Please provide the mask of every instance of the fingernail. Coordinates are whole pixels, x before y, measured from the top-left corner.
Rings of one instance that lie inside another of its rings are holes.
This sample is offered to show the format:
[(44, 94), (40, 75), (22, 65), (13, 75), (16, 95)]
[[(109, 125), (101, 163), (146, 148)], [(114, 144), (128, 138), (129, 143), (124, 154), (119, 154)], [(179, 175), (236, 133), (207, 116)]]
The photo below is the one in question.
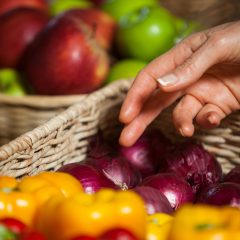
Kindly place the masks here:
[(208, 118), (209, 123), (211, 124), (215, 124), (215, 119), (210, 115)]
[(219, 123), (219, 119), (215, 118), (217, 117), (213, 115), (209, 115), (211, 116), (207, 116), (209, 117), (207, 118), (209, 123), (213, 125), (218, 125)]
[(175, 76), (177, 75), (172, 74), (168, 74), (161, 78), (158, 78), (157, 81), (160, 85), (165, 87), (168, 86), (175, 85), (178, 80), (179, 79)]
[(184, 137), (185, 136), (183, 131), (182, 128), (179, 128), (179, 133)]

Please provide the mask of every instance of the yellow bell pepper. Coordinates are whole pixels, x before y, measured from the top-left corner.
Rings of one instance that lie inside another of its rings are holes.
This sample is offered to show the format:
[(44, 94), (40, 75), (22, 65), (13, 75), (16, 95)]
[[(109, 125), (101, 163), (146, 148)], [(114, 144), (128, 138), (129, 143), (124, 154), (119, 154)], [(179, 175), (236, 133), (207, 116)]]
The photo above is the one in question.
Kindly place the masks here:
[(177, 211), (177, 212), (172, 224), (168, 239), (169, 240), (240, 240), (240, 210), (235, 208), (227, 207), (219, 207), (203, 205), (186, 205)]
[(155, 213), (155, 214), (148, 216), (147, 227), (146, 240), (167, 240), (168, 234), (170, 230), (171, 224), (173, 217), (167, 214), (161, 213)]
[(70, 198), (65, 198), (57, 196), (49, 201), (44, 205), (43, 211), (40, 212), (36, 227), (50, 239), (59, 240), (63, 240), (70, 239), (77, 236), (83, 235), (95, 237), (99, 236), (107, 230), (118, 227), (126, 229), (133, 233), (138, 239), (145, 239), (146, 225), (146, 220), (147, 214), (145, 209), (143, 200), (134, 192), (130, 191), (116, 191), (108, 189), (103, 189), (96, 193), (97, 194), (89, 195), (84, 193), (80, 193)]
[(14, 189), (12, 188), (16, 188), (18, 184), (18, 182), (15, 178), (7, 176), (0, 176), (0, 189), (9, 188)]
[(37, 204), (35, 197), (31, 194), (13, 190), (5, 188), (2, 190), (0, 190), (0, 218), (9, 217), (17, 219), (21, 221), (27, 225), (31, 225), (34, 219), (36, 210)]
[(0, 176), (0, 218), (11, 217), (17, 219), (21, 221), (27, 225), (31, 225), (34, 223), (38, 210), (48, 199), (57, 194), (62, 195), (67, 197), (72, 195), (77, 192), (82, 191), (82, 187), (80, 183), (73, 177), (65, 173), (45, 172), (35, 176), (28, 176), (18, 181), (14, 178), (5, 176)]
[(50, 198), (55, 195), (57, 194), (61, 194), (66, 197), (69, 197), (80, 191), (83, 191), (82, 187), (80, 183), (77, 179), (70, 175), (62, 172), (43, 172), (39, 174), (34, 176), (28, 176), (24, 178), (20, 181), (18, 185), (18, 189), (23, 192), (27, 192), (32, 193), (36, 196), (39, 208), (40, 206)]

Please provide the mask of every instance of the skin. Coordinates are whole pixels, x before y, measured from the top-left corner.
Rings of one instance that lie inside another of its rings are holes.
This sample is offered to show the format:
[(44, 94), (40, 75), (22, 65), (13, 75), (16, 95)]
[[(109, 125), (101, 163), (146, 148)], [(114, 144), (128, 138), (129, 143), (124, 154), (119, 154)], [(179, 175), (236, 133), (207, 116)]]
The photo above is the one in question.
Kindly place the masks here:
[[(169, 51), (155, 59), (139, 72), (125, 99), (120, 112), (120, 121), (125, 124), (119, 140), (122, 145), (127, 146), (131, 146), (139, 137), (150, 123), (166, 108), (178, 99), (179, 101), (172, 113), (174, 125), (180, 134), (187, 137), (193, 136), (194, 130), (194, 122), (204, 128), (212, 128), (218, 126), (223, 118), (231, 113), (240, 109), (240, 21), (237, 21), (218, 26), (192, 35), (181, 42)], [(162, 81), (167, 79), (167, 83)]]

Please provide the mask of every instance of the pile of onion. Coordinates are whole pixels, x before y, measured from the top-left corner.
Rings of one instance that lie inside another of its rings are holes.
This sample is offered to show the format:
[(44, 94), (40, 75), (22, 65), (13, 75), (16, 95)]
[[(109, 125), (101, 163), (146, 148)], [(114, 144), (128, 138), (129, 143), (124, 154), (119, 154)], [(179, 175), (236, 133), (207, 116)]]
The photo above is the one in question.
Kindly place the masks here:
[(161, 192), (168, 200), (171, 205), (173, 209), (177, 209), (179, 207), (183, 204), (189, 202), (194, 202), (195, 198), (195, 196), (193, 192), (191, 187), (185, 180), (174, 173), (160, 173), (149, 177), (145, 179), (144, 180), (141, 185), (144, 186), (149, 186), (154, 188)]
[(135, 168), (139, 170), (144, 178), (153, 174), (157, 172), (158, 168), (165, 157), (168, 151), (172, 146), (172, 144), (169, 139), (166, 138), (160, 131), (156, 129), (152, 129), (143, 134), (136, 142), (133, 146), (127, 147), (119, 146), (118, 150), (120, 155), (127, 159)]
[(220, 205), (228, 205), (236, 207), (240, 207), (240, 166), (233, 169), (223, 178), (222, 170), (220, 165), (214, 156), (207, 151), (201, 144), (191, 141), (174, 144), (159, 131), (159, 130), (153, 129), (144, 133), (132, 147), (122, 147), (113, 141), (111, 145), (104, 139), (101, 133), (92, 138), (89, 145), (89, 153), (87, 158), (84, 162), (78, 163), (72, 163), (61, 167), (58, 171), (66, 172), (76, 177), (81, 183), (86, 193), (93, 193), (103, 188), (108, 188), (125, 190), (132, 189), (141, 196), (145, 203), (148, 214), (160, 212), (171, 214), (180, 206), (188, 202), (195, 203), (193, 202)]
[(204, 149), (202, 145), (198, 143), (190, 141), (192, 142), (184, 142), (176, 145), (175, 149), (169, 153), (165, 159), (164, 165), (166, 165), (160, 169), (160, 172), (170, 172), (170, 171), (174, 172), (185, 179), (192, 187), (194, 193), (197, 193), (200, 189), (216, 183), (222, 181), (222, 170), (221, 166), (214, 156)]
[(68, 173), (75, 177), (75, 178), (79, 180), (82, 185), (85, 192), (90, 194), (94, 193), (103, 188), (108, 188), (117, 189), (116, 185), (114, 184), (97, 170), (93, 167), (87, 164), (81, 163), (72, 163), (64, 165), (57, 171)]

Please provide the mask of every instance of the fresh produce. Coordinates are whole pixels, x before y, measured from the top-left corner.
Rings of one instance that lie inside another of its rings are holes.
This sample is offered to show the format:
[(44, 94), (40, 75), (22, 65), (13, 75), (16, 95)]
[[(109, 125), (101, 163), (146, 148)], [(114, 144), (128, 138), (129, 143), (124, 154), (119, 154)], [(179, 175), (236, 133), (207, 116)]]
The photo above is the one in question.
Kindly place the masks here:
[(130, 14), (130, 13), (139, 9), (143, 7), (149, 7), (147, 6), (157, 7), (159, 6), (157, 0), (136, 0), (132, 1), (126, 0), (105, 0), (103, 4), (101, 6), (102, 9), (111, 15), (117, 20), (119, 21), (123, 17), (126, 15)]
[(93, 3), (97, 6), (98, 6), (98, 7), (102, 5), (106, 0), (89, 0)]
[(0, 16), (0, 32), (5, 34), (1, 34), (0, 43), (0, 68), (7, 67), (17, 67), (22, 56), (27, 46), (34, 40), (36, 36), (43, 28), (47, 23), (49, 19), (47, 15), (43, 12), (39, 10), (27, 8), (18, 8), (5, 14)]
[(16, 239), (18, 240), (47, 240), (45, 236), (42, 234), (36, 231), (28, 231), (30, 232), (25, 232), (19, 236), (20, 237)]
[(117, 61), (114, 65), (112, 65), (107, 77), (106, 81), (105, 79), (105, 84), (108, 84), (114, 81), (121, 79), (127, 79), (136, 77), (137, 74), (147, 63), (143, 61), (136, 59), (125, 59)]
[(60, 172), (64, 172), (70, 174), (80, 181), (81, 184), (83, 188), (86, 193), (90, 194), (94, 193), (103, 188), (116, 188), (115, 184), (105, 177), (101, 172), (97, 170), (92, 166), (88, 164), (80, 163), (71, 163), (63, 166), (59, 169), (57, 170)]
[(170, 203), (173, 209), (177, 209), (178, 208), (182, 205), (188, 202), (194, 202), (195, 198), (195, 196), (190, 186), (184, 179), (177, 175), (173, 173), (158, 173), (160, 174), (153, 175), (148, 177), (144, 179), (141, 185), (144, 186), (149, 186), (157, 189), (162, 193), (163, 193)]
[(95, 39), (102, 47), (106, 49), (110, 49), (112, 45), (113, 39), (115, 35), (117, 27), (117, 23), (116, 22), (111, 16), (104, 12), (96, 8), (92, 8), (88, 9), (75, 9), (67, 12), (66, 15), (68, 15), (73, 16), (82, 21), (87, 25), (88, 25), (92, 33), (92, 35)]
[(38, 36), (28, 50), (23, 61), (23, 69), (29, 82), (38, 94), (46, 94), (59, 95), (88, 93), (100, 87), (108, 72), (109, 63), (109, 59), (106, 53), (97, 43), (92, 35), (92, 33), (88, 26), (74, 16), (66, 15), (63, 14), (58, 17), (51, 20), (47, 26)]
[(170, 230), (171, 225), (173, 218), (173, 217), (163, 213), (158, 213), (148, 216), (147, 223), (147, 229), (146, 236), (146, 240), (167, 240), (168, 234)]
[(60, 195), (65, 197), (70, 196), (82, 190), (81, 184), (74, 178), (70, 175), (63, 173), (45, 172), (35, 176), (31, 176), (23, 178), (19, 183), (16, 179), (9, 177), (0, 176), (0, 205), (2, 206), (0, 209), (0, 218), (4, 218), (8, 217), (15, 218), (21, 221), (28, 226), (32, 225), (36, 217), (36, 214), (45, 202), (53, 196), (56, 195)]
[(145, 206), (147, 210), (147, 213), (150, 215), (157, 213), (161, 213), (172, 214), (173, 212), (173, 210), (168, 200), (163, 193), (162, 193), (158, 190), (154, 188), (146, 186), (139, 186), (133, 189), (133, 190), (140, 195), (143, 199), (145, 203)]
[(175, 150), (169, 152), (165, 159), (165, 166), (160, 169), (161, 172), (172, 171), (183, 177), (186, 181), (187, 180), (192, 187), (195, 193), (200, 189), (206, 186), (219, 182), (222, 178), (222, 171), (221, 166), (218, 162), (214, 156), (204, 149), (202, 145), (192, 141), (186, 142), (176, 145)]
[(0, 3), (0, 15), (1, 15), (11, 10), (18, 8), (24, 8), (22, 7), (29, 8), (33, 8), (37, 9), (42, 10), (45, 12), (49, 11), (48, 10), (48, 6), (46, 2), (47, 1), (41, 0), (1, 0)]
[(27, 227), (24, 223), (16, 219), (12, 218), (1, 218), (0, 220), (0, 224), (1, 228), (3, 226), (8, 228), (8, 230), (9, 230), (15, 234), (19, 234), (24, 231)]
[[(16, 189), (17, 185), (17, 181), (14, 179), (4, 177), (4, 181), (6, 182), (6, 187), (3, 186), (0, 190), (0, 205), (2, 206), (0, 209), (0, 218), (7, 218), (5, 217), (15, 218), (20, 221), (29, 226), (33, 223), (34, 218), (37, 207), (37, 202), (35, 198), (31, 193), (19, 191)], [(9, 180), (12, 185), (12, 187), (8, 186), (8, 182)], [(11, 182), (12, 182), (15, 181), (15, 182), (14, 186)]]
[(224, 182), (230, 182), (239, 183), (240, 185), (240, 166), (237, 166), (234, 168), (229, 172), (227, 173), (229, 174), (225, 175), (224, 180)]
[(108, 189), (101, 190), (93, 195), (82, 193), (77, 194), (74, 196), (66, 199), (66, 198), (59, 196), (53, 198), (45, 204), (44, 209), (38, 216), (37, 229), (45, 234), (49, 239), (60, 240), (71, 239), (80, 235), (94, 237), (99, 236), (110, 229), (121, 228), (128, 230), (134, 234), (137, 239), (144, 239), (146, 228), (146, 219), (147, 215), (145, 209), (143, 200), (135, 193), (131, 191), (116, 191)]
[(175, 24), (177, 31), (177, 35), (175, 41), (177, 43), (179, 42), (188, 36), (193, 33), (201, 30), (202, 28), (200, 24), (200, 23), (194, 21), (190, 21), (185, 19), (179, 18), (175, 18)]
[(22, 78), (21, 76), (16, 70), (8, 68), (3, 68), (5, 69), (0, 69), (0, 93), (3, 94), (14, 96), (22, 96), (26, 95), (26, 91), (21, 80)]
[(122, 239), (127, 240), (137, 240), (136, 236), (135, 236), (129, 231), (125, 229), (117, 228), (113, 229), (111, 229), (101, 235), (98, 239), (101, 240), (124, 240)]
[(95, 154), (90, 156), (87, 160), (88, 163), (92, 165), (97, 169), (99, 169), (102, 173), (107, 178), (115, 184), (115, 185), (124, 190), (130, 189), (136, 186), (141, 182), (142, 178), (142, 177), (139, 171), (132, 166), (127, 160), (122, 157), (109, 155), (99, 155)]
[(79, 236), (72, 239), (73, 240), (137, 240), (137, 238), (129, 231), (125, 229), (119, 228), (113, 228), (115, 229), (110, 229), (105, 232), (99, 236), (97, 237), (83, 236)]
[(49, 199), (53, 196), (56, 195), (62, 195), (65, 197), (69, 197), (79, 192), (83, 191), (83, 187), (82, 186), (77, 179), (70, 175), (62, 172), (43, 172), (35, 176), (28, 176), (23, 178), (18, 184), (18, 189), (21, 191), (26, 192), (33, 193), (38, 201), (38, 205), (41, 206)]
[(146, 132), (137, 140), (135, 144), (130, 147), (119, 146), (119, 153), (127, 159), (135, 168), (139, 169), (143, 177), (149, 176), (157, 172), (158, 167), (161, 162), (164, 159), (167, 152), (171, 147), (171, 143), (158, 129), (154, 129)]
[(41, 233), (36, 231), (32, 229), (27, 227), (25, 224), (18, 220), (13, 218), (3, 218), (1, 219), (0, 220), (0, 239), (3, 240), (46, 240), (46, 239)]
[(75, 237), (72, 239), (70, 240), (97, 240), (97, 238), (96, 237), (84, 236), (77, 236), (79, 237)]
[[(136, 169), (124, 158), (116, 154), (112, 147), (108, 145), (100, 133), (98, 135), (90, 140), (89, 147), (89, 155), (84, 162), (86, 165), (82, 166), (82, 163), (71, 164), (76, 170), (76, 172), (81, 171), (78, 169), (83, 168), (92, 169), (93, 174), (89, 173), (88, 176), (96, 175), (95, 174), (97, 170), (97, 175), (101, 175), (102, 177), (105, 176), (103, 179), (107, 179), (112, 182), (112, 184), (119, 188), (126, 190), (134, 187), (140, 183), (142, 179), (140, 172)], [(65, 169), (70, 167), (64, 166), (64, 170)], [(85, 177), (88, 174), (84, 174), (84, 179)], [(96, 168), (93, 171), (92, 167)], [(70, 169), (69, 173), (73, 172)], [(78, 179), (80, 178), (75, 175)], [(93, 166), (91, 167), (87, 165)]]
[(240, 208), (240, 184), (231, 182), (227, 182), (223, 183), (219, 183), (202, 190), (199, 197), (198, 198), (198, 202), (207, 204), (223, 206), (221, 205), (229, 205), (233, 207), (237, 207)]
[(67, 11), (72, 9), (76, 9), (81, 8), (79, 9), (85, 8), (89, 8), (93, 6), (90, 1), (84, 0), (53, 0), (49, 5), (50, 14), (53, 16), (56, 16)]
[(214, 240), (218, 239), (225, 240), (238, 240), (240, 236), (240, 210), (228, 207), (223, 207), (223, 208), (204, 205), (186, 205), (177, 211), (176, 215), (173, 220), (169, 235), (167, 239), (174, 240)]
[(159, 8), (143, 8), (131, 13), (123, 18), (119, 25), (116, 37), (117, 50), (120, 55), (124, 57), (140, 59), (144, 61), (148, 61), (152, 60), (165, 52), (174, 46), (175, 40), (177, 34), (175, 26), (174, 19), (168, 11), (163, 8), (157, 7)]

